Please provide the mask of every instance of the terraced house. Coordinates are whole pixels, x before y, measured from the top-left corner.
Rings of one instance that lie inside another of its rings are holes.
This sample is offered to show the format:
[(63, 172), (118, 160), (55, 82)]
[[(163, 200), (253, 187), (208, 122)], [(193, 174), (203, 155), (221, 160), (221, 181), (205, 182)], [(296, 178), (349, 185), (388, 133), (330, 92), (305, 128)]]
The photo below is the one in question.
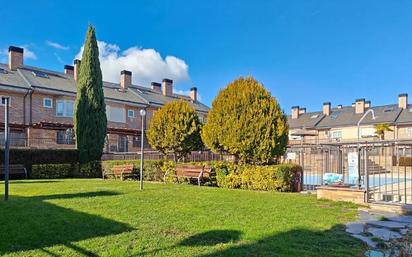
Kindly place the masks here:
[(361, 141), (367, 141), (380, 140), (376, 137), (375, 124), (385, 124), (389, 125), (391, 131), (385, 131), (384, 140), (412, 140), (412, 107), (408, 102), (408, 94), (403, 94), (399, 94), (397, 103), (380, 106), (372, 106), (371, 102), (364, 99), (357, 99), (352, 105), (346, 106), (338, 105), (332, 108), (331, 103), (327, 102), (323, 103), (322, 110), (313, 112), (306, 112), (306, 108), (301, 108), (297, 106), (292, 107), (291, 114), (288, 118), (290, 129), (290, 144), (310, 144), (333, 143), (339, 142), (344, 143), (357, 142), (358, 134), (358, 123), (368, 110), (373, 110), (375, 116), (374, 120), (371, 113), (366, 115), (359, 125), (359, 136)]
[[(18, 47), (10, 46), (8, 53), (9, 59), (7, 64), (0, 64), (0, 123), (1, 127), (0, 134), (4, 134), (4, 108), (5, 98), (9, 98), (10, 112), (11, 146), (18, 147), (45, 148), (74, 148), (73, 117), (74, 102), (76, 95), (76, 82), (80, 60), (74, 60), (74, 66), (65, 65), (63, 73), (24, 65), (23, 60), (24, 50)], [(105, 152), (131, 152), (139, 150), (142, 119), (138, 112), (142, 109), (146, 109), (145, 124), (149, 124), (154, 112), (171, 100), (182, 99), (189, 102), (199, 114), (201, 120), (205, 121), (209, 108), (197, 99), (197, 90), (194, 86), (190, 92), (190, 96), (181, 95), (173, 93), (173, 81), (169, 79), (163, 79), (162, 83), (152, 82), (150, 87), (132, 84), (132, 71), (122, 70), (119, 83), (103, 82), (104, 92), (108, 122), (108, 131)], [(0, 135), (2, 141), (4, 137)]]

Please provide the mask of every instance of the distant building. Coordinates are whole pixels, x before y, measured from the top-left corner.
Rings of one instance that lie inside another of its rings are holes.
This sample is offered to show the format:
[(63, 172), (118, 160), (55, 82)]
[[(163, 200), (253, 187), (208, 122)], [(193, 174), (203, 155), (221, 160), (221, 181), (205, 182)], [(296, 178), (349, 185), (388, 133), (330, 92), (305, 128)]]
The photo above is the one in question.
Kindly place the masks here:
[[(9, 59), (8, 64), (0, 64), (0, 145), (4, 143), (4, 106), (5, 98), (9, 99), (10, 109), (11, 147), (47, 148), (74, 148), (73, 118), (74, 102), (76, 95), (76, 83), (80, 61), (75, 59), (74, 66), (65, 65), (63, 73), (29, 66), (23, 64), (24, 49), (17, 47), (11, 46), (8, 53)], [(155, 111), (171, 100), (183, 99), (191, 104), (200, 116), (201, 120), (205, 121), (209, 108), (198, 100), (196, 87), (191, 88), (190, 97), (173, 93), (173, 81), (169, 79), (163, 79), (162, 83), (152, 82), (150, 87), (132, 85), (132, 72), (124, 70), (121, 74), (119, 83), (103, 82), (103, 86), (108, 124), (105, 151), (118, 152), (129, 152), (138, 151), (140, 146), (141, 124), (141, 117), (138, 112), (142, 109), (146, 109), (146, 124), (148, 125)]]
[(290, 144), (314, 144), (340, 142), (353, 142), (357, 141), (357, 123), (368, 109), (374, 110), (376, 118), (372, 120), (372, 115), (368, 114), (360, 125), (360, 137), (362, 141), (379, 140), (376, 136), (374, 125), (379, 124), (388, 124), (393, 131), (389, 131), (385, 132), (385, 140), (412, 140), (412, 106), (408, 104), (408, 94), (399, 94), (397, 104), (392, 104), (380, 106), (372, 106), (371, 102), (364, 99), (357, 99), (351, 106), (345, 106), (339, 105), (333, 108), (330, 102), (323, 103), (322, 111), (310, 112), (306, 112), (306, 108), (301, 108), (297, 106), (292, 107), (291, 114), (288, 118), (290, 129), (289, 136)]

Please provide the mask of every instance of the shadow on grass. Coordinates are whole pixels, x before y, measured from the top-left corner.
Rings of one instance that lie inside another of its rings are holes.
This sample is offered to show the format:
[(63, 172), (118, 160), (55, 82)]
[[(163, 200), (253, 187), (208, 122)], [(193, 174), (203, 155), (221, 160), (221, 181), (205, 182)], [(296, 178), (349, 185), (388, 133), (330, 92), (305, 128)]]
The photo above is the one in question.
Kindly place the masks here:
[(239, 240), (242, 234), (240, 231), (234, 230), (212, 230), (206, 232), (197, 234), (193, 236), (187, 238), (182, 241), (177, 245), (182, 246), (212, 246), (217, 244), (224, 243), (235, 242)]
[[(59, 180), (12, 180), (11, 179), (10, 184), (35, 184), (52, 183), (59, 183), (63, 181)], [(0, 183), (4, 184), (4, 181), (0, 182)]]
[(12, 196), (8, 202), (0, 201), (0, 219), (2, 223), (0, 231), (0, 255), (13, 252), (30, 250), (35, 249), (40, 249), (47, 252), (44, 248), (60, 244), (66, 246), (79, 254), (89, 256), (98, 256), (93, 253), (72, 243), (74, 242), (99, 237), (113, 235), (133, 230), (126, 224), (115, 221), (95, 215), (81, 212), (55, 205), (45, 201), (59, 199), (70, 199), (112, 196), (117, 194), (109, 191), (101, 191), (72, 194), (61, 194), (30, 197), (22, 197)]
[(207, 246), (212, 246), (223, 243), (235, 242), (239, 240), (242, 234), (240, 231), (234, 230), (212, 230), (206, 232), (200, 233), (187, 238), (175, 245), (169, 246), (171, 247), (160, 248), (140, 253), (132, 256), (156, 256), (158, 252), (165, 251), (171, 251), (182, 246), (186, 247)]
[[(363, 249), (362, 244), (359, 240), (354, 239), (344, 232), (340, 224), (328, 230), (322, 231), (315, 231), (304, 229), (297, 229), (275, 234), (253, 242), (245, 242), (239, 241), (239, 243), (226, 249), (220, 250), (207, 254), (198, 255), (198, 257), (236, 257), (251, 256), (258, 257), (263, 256), (267, 257), (292, 256), (306, 256), (310, 257), (329, 256), (337, 256), (341, 257), (346, 256), (362, 256)], [(198, 236), (194, 236), (190, 238), (195, 238)], [(185, 239), (184, 242), (189, 239)], [(210, 240), (215, 240), (211, 238)]]

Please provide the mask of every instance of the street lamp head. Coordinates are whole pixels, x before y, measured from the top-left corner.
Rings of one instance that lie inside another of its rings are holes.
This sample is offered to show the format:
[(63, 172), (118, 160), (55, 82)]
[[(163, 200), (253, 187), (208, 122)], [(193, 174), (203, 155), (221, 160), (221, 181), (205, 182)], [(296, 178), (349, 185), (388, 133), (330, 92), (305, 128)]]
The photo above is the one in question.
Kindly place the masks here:
[(146, 111), (143, 109), (140, 110), (140, 115), (143, 116), (145, 116), (146, 115)]

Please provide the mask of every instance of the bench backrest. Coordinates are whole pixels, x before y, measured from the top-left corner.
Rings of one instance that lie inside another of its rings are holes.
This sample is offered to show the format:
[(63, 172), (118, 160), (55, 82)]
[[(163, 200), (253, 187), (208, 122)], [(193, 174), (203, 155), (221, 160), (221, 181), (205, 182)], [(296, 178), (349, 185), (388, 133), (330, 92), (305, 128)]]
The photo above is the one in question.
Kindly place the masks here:
[(134, 165), (132, 164), (127, 164), (125, 165), (119, 165), (113, 166), (111, 170), (112, 170), (113, 174), (130, 173), (134, 172), (133, 171)]
[(211, 169), (210, 167), (200, 166), (190, 166), (187, 165), (183, 166), (177, 166), (176, 169), (176, 175), (179, 176), (195, 177), (199, 177), (199, 176), (203, 169), (203, 172), (202, 177), (209, 177), (210, 175)]
[[(9, 174), (24, 174), (26, 173), (25, 166), (21, 164), (10, 164), (9, 167)], [(0, 174), (4, 174), (5, 173), (5, 169), (4, 165), (0, 165)]]

